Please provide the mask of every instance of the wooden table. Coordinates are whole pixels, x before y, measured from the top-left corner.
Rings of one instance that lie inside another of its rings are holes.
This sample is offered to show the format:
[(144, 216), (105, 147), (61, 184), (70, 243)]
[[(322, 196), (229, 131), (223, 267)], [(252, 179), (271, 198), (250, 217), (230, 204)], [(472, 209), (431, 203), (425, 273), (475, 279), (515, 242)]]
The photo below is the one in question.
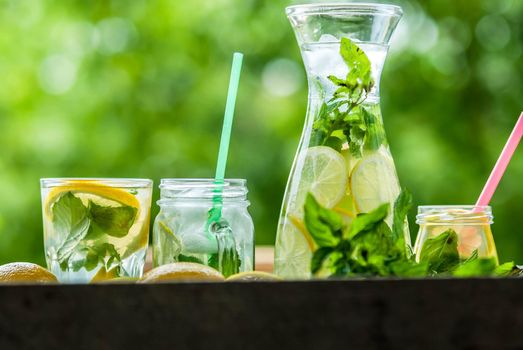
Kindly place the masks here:
[(424, 349), (523, 349), (523, 279), (419, 280), (380, 280), (235, 283), (186, 283), (155, 285), (88, 285), (0, 286), (0, 349), (229, 349)]

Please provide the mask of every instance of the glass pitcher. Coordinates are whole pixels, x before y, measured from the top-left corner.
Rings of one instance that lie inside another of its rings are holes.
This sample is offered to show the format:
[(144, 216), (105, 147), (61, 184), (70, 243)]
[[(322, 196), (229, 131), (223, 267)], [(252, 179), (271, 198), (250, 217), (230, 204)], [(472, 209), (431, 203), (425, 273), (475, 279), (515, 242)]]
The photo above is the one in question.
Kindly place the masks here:
[[(384, 203), (393, 203), (401, 191), (394, 164), (386, 138), (380, 109), (379, 88), (380, 77), (388, 49), (388, 42), (402, 14), (401, 7), (391, 5), (352, 3), (348, 4), (317, 4), (289, 6), (286, 12), (295, 32), (307, 73), (309, 90), (307, 114), (298, 150), (289, 176), (278, 227), (275, 251), (275, 272), (285, 278), (309, 278), (312, 253), (316, 248), (304, 224), (304, 205), (307, 194), (311, 193), (322, 206), (334, 210), (343, 216), (345, 224), (349, 227), (355, 215), (371, 211)], [(410, 247), (410, 235), (406, 229), (405, 240)], [(392, 218), (388, 217), (387, 221), (390, 226)]]

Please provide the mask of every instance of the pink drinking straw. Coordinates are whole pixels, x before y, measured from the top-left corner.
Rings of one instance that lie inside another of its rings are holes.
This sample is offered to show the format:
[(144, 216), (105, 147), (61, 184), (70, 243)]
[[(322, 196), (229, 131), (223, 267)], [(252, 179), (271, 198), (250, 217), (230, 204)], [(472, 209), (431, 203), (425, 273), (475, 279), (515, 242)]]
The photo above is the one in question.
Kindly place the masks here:
[(518, 120), (493, 169), (486, 183), (476, 204), (476, 206), (484, 206), (488, 205), (514, 153), (523, 135), (523, 111), (520, 115)]

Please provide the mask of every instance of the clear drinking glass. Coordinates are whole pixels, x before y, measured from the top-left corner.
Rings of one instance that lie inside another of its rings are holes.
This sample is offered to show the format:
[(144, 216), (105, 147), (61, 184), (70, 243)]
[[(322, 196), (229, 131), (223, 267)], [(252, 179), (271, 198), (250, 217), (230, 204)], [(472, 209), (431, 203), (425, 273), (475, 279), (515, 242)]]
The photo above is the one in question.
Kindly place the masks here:
[(144, 179), (53, 178), (41, 180), (41, 187), (45, 252), (48, 268), (63, 283), (86, 283), (121, 277), (139, 278), (142, 274), (148, 245), (152, 184), (152, 180)]
[(493, 222), (492, 210), (490, 206), (420, 206), (418, 209), (417, 222), (419, 225), (419, 230), (414, 249), (418, 261), (424, 243), (429, 239), (434, 238), (450, 229), (456, 232), (458, 240), (457, 247), (460, 258), (465, 259), (476, 253), (479, 258), (495, 258), (497, 262), (497, 254), (492, 232), (490, 227)]
[[(278, 227), (275, 251), (275, 272), (283, 278), (310, 278), (310, 265), (312, 254), (316, 247), (304, 225), (303, 208), (307, 194), (311, 193), (321, 205), (340, 213), (348, 227), (356, 215), (368, 212), (385, 203), (393, 204), (400, 192), (400, 186), (386, 137), (381, 114), (379, 92), (379, 81), (387, 53), (389, 40), (402, 14), (401, 7), (390, 5), (354, 3), (300, 5), (288, 7), (286, 12), (295, 32), (307, 73), (309, 90), (307, 114), (298, 150), (289, 176)], [(410, 247), (410, 237), (407, 229), (404, 239)], [(391, 216), (386, 221), (391, 226)]]
[(254, 260), (254, 226), (248, 210), (248, 206), (246, 180), (240, 179), (225, 179), (223, 183), (218, 183), (213, 179), (162, 179), (160, 184), (161, 198), (157, 203), (160, 207), (160, 211), (154, 222), (153, 233), (153, 266), (158, 266), (175, 262), (194, 262), (214, 267), (226, 276), (241, 272), (253, 270)]

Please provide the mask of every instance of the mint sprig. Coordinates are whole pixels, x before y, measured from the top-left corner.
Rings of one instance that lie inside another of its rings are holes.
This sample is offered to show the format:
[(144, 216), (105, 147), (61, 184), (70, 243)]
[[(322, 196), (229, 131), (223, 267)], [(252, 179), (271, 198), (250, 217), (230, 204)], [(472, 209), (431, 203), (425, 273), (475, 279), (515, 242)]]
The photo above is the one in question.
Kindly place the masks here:
[[(389, 213), (389, 204), (383, 204), (370, 213), (358, 215), (349, 227), (344, 225), (341, 216), (333, 211), (322, 207), (310, 192), (306, 199), (304, 210), (304, 221), (307, 229), (316, 243), (320, 248), (314, 252), (311, 262), (311, 273), (325, 276), (334, 277), (364, 275), (373, 276), (411, 276), (420, 274), (420, 267), (415, 264), (408, 254), (404, 243), (404, 225), (396, 225), (394, 234), (385, 221)], [(396, 201), (394, 211), (395, 220), (403, 223), (411, 203), (410, 194), (404, 190)]]
[(347, 142), (351, 154), (356, 157), (361, 157), (362, 149), (377, 150), (385, 141), (385, 135), (379, 114), (379, 110), (372, 110), (362, 105), (375, 84), (371, 72), (371, 62), (361, 48), (347, 38), (342, 38), (340, 44), (340, 54), (348, 68), (348, 74), (344, 77), (338, 77), (331, 75), (327, 77), (337, 88), (328, 101), (323, 103), (314, 122), (311, 140), (311, 145), (324, 145), (340, 151), (343, 144)]
[(88, 217), (88, 211), (79, 198), (75, 197), (71, 192), (67, 192), (53, 205), (52, 210), (53, 217), (52, 220), (54, 230), (54, 234), (58, 237), (65, 237), (57, 249), (57, 259), (61, 264), (69, 257), (75, 248), (87, 234), (90, 227), (90, 221)]
[(508, 262), (498, 266), (495, 258), (479, 258), (477, 249), (466, 259), (460, 259), (457, 247), (458, 235), (454, 230), (449, 229), (435, 237), (426, 240), (422, 247), (420, 254), (420, 262), (428, 263), (430, 275), (449, 275), (458, 277), (496, 276), (500, 277), (515, 276), (513, 277), (523, 276), (523, 267), (515, 265), (514, 262)]
[(121, 238), (127, 235), (137, 215), (137, 209), (128, 205), (117, 207), (101, 206), (89, 200), (88, 210), (89, 212), (89, 217), (93, 225), (104, 234), (115, 237)]
[(90, 271), (101, 264), (108, 270), (121, 265), (121, 258), (114, 245), (106, 242), (106, 235), (121, 238), (127, 235), (137, 216), (137, 209), (132, 207), (123, 205), (119, 207), (102, 206), (90, 201), (87, 206), (82, 203), (81, 199), (77, 197), (71, 192), (66, 192), (52, 205), (52, 223), (55, 237), (62, 238), (56, 251), (56, 257), (62, 269), (71, 268), (75, 271), (83, 268)]
[(409, 248), (405, 243), (405, 220), (408, 212), (412, 205), (412, 196), (404, 189), (395, 201), (393, 212), (393, 224), (391, 229), (386, 222), (390, 209), (389, 204), (383, 204), (371, 212), (358, 215), (349, 226), (343, 225), (339, 214), (320, 205), (311, 193), (307, 195), (304, 210), (304, 222), (309, 233), (319, 248), (313, 254), (311, 261), (311, 271), (313, 275), (324, 277), (352, 277), (356, 276), (407, 277), (450, 276), (461, 277), (484, 276), (523, 276), (523, 267), (510, 262), (497, 266), (495, 258), (479, 258), (476, 250), (468, 259), (460, 259), (457, 245), (458, 237), (456, 232), (450, 229), (433, 238), (426, 240), (421, 249), (419, 262), (415, 261)]

